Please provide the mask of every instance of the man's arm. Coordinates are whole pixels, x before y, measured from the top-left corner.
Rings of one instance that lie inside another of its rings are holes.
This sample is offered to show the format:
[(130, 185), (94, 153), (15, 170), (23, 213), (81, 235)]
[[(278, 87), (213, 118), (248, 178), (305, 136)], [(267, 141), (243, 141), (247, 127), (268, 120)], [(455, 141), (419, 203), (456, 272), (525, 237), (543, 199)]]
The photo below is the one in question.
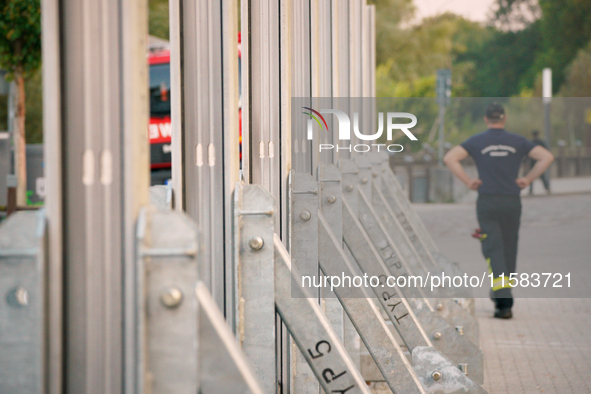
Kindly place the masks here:
[(477, 190), (483, 182), (479, 179), (473, 179), (468, 176), (463, 167), (460, 161), (468, 157), (469, 153), (462, 146), (458, 145), (453, 148), (447, 152), (443, 159), (444, 162), (453, 174), (457, 177), (468, 186), (471, 190)]
[(542, 175), (553, 161), (554, 157), (551, 152), (542, 146), (538, 145), (529, 152), (528, 156), (536, 161), (535, 165), (532, 168), (525, 176), (517, 179), (516, 181), (520, 188), (524, 188), (526, 187), (537, 178)]

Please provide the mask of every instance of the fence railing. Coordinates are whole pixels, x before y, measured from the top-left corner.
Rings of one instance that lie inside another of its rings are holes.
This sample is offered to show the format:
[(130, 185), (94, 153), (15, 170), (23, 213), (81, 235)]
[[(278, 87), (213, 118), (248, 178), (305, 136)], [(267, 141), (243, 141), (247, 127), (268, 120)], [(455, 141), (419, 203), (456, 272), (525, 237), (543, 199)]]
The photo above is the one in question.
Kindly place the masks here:
[[(397, 154), (390, 156), (390, 166), (400, 179), (409, 199), (414, 202), (452, 202), (456, 194), (453, 189), (461, 186), (451, 175), (445, 167), (441, 167), (436, 159), (424, 151), (409, 155)], [(559, 147), (552, 149), (555, 159), (548, 170), (551, 179), (571, 177), (591, 177), (591, 148), (580, 147), (572, 148), (565, 148)], [(475, 164), (472, 159), (468, 158), (462, 162), (470, 174), (477, 176)], [(525, 173), (531, 168), (530, 159), (525, 158), (520, 172)]]

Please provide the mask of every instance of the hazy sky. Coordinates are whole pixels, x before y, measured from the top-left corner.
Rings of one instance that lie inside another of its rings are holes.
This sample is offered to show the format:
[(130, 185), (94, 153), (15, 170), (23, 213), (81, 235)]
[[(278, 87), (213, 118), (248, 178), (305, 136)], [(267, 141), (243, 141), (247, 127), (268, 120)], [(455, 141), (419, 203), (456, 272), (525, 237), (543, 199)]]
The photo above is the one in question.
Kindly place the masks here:
[(417, 19), (419, 20), (425, 17), (432, 16), (446, 12), (451, 12), (458, 14), (475, 21), (486, 21), (490, 6), (493, 4), (494, 0), (413, 0), (417, 10), (416, 15)]

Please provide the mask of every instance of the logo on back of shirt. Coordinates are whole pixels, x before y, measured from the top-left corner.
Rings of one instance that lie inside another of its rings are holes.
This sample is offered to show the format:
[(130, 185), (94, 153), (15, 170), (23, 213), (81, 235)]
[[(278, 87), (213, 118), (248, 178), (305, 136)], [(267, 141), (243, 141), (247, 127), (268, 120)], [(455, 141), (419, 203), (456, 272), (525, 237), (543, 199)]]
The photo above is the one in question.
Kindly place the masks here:
[(490, 157), (501, 157), (508, 156), (509, 152), (510, 152), (514, 154), (516, 153), (516, 149), (514, 147), (505, 145), (490, 145), (485, 148), (481, 150), (481, 154), (485, 156), (488, 152)]

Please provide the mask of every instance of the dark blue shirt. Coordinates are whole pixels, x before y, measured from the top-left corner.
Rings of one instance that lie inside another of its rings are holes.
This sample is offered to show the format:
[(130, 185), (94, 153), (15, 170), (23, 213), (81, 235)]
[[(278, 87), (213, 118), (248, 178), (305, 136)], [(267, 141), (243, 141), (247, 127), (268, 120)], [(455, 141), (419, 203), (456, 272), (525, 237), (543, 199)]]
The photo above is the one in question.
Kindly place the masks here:
[(482, 184), (477, 191), (481, 194), (519, 195), (520, 189), (516, 182), (522, 160), (537, 145), (521, 136), (502, 129), (489, 129), (484, 132), (474, 135), (460, 145), (472, 156), (475, 161)]

